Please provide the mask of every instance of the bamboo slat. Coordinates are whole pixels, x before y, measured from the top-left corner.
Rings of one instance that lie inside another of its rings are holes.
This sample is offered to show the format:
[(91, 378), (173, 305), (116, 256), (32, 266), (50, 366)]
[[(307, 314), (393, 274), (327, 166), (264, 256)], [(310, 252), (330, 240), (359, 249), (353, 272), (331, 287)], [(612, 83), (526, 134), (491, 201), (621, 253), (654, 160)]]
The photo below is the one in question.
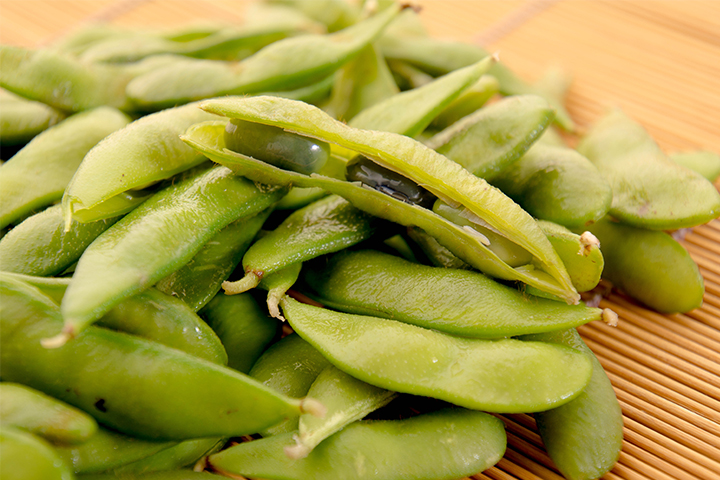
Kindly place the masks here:
[[(491, 51), (499, 51), (502, 61), (528, 80), (538, 79), (546, 67), (560, 64), (573, 74), (574, 82), (567, 96), (567, 107), (583, 132), (611, 106), (619, 106), (646, 127), (664, 150), (672, 151), (704, 148), (720, 152), (720, 15), (720, 3), (715, 0), (602, 0), (590, 1), (558, 0), (420, 0), (423, 20), (432, 36), (480, 42)], [(617, 393), (624, 415), (624, 443), (619, 462), (604, 480), (720, 479), (720, 219), (691, 230), (681, 242), (698, 265), (707, 287), (702, 307), (686, 314), (664, 315), (649, 311), (620, 292), (610, 291), (600, 304), (619, 313), (621, 323), (615, 328), (595, 322), (578, 329), (605, 369)], [(31, 47), (42, 46), (85, 24), (102, 20), (133, 28), (171, 27), (204, 21), (241, 22), (249, 0), (0, 0), (0, 42)], [(508, 433), (508, 454), (495, 466), (471, 478), (478, 480), (556, 480), (562, 478), (545, 452), (532, 415), (500, 415)], [(566, 137), (572, 145), (578, 138), (571, 135)]]

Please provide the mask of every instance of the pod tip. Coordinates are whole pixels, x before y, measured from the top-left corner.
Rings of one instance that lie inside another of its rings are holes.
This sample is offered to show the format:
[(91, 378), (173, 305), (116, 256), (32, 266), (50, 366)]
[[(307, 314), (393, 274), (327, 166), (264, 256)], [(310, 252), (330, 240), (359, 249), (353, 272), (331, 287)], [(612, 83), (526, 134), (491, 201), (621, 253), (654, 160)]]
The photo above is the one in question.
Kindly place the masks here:
[(74, 330), (71, 326), (67, 326), (63, 328), (62, 332), (57, 335), (53, 337), (47, 338), (41, 340), (41, 344), (44, 348), (51, 349), (59, 348), (63, 346), (70, 340), (74, 337)]
[(252, 271), (250, 271), (240, 280), (233, 282), (226, 281), (222, 283), (222, 287), (226, 295), (233, 295), (242, 293), (258, 286), (261, 280), (262, 276)]
[(619, 318), (618, 314), (609, 308), (605, 308), (602, 312), (602, 321), (610, 326), (614, 327), (618, 325)]
[(318, 418), (322, 418), (325, 416), (327, 409), (323, 404), (318, 401), (311, 398), (303, 398), (300, 403), (300, 409), (301, 413), (309, 413), (314, 416)]
[(293, 460), (301, 459), (307, 457), (311, 450), (308, 446), (301, 444), (297, 436), (292, 436), (297, 443), (294, 445), (289, 445), (284, 447), (284, 452), (287, 457)]
[(278, 319), (283, 322), (287, 321), (280, 312), (279, 303), (281, 299), (285, 292), (280, 289), (279, 288), (279, 292), (271, 290), (268, 294), (267, 298), (267, 302), (268, 310), (271, 316)]
[(600, 243), (596, 236), (594, 236), (590, 231), (586, 231), (581, 234), (580, 239), (580, 245), (581, 247), (578, 253), (583, 256), (588, 256), (591, 252), (593, 247), (600, 247)]

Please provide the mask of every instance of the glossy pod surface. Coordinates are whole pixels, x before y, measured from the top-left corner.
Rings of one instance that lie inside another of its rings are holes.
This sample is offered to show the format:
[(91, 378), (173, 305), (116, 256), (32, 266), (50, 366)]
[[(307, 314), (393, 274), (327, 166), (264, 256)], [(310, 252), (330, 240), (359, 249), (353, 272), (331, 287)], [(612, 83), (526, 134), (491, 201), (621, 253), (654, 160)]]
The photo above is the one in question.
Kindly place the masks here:
[(282, 447), (293, 443), (291, 433), (241, 444), (210, 456), (209, 464), (218, 471), (274, 480), (302, 480), (312, 478), (317, 480), (356, 479), (394, 480), (400, 478), (407, 480), (452, 480), (484, 470), (498, 462), (506, 449), (506, 437), (501, 421), (485, 413), (455, 408), (438, 411), (403, 420), (371, 421), (355, 422), (322, 443), (304, 459), (292, 460), (284, 455)]
[(523, 340), (543, 341), (569, 346), (585, 353), (592, 360), (593, 372), (589, 383), (578, 397), (564, 405), (544, 412), (538, 412), (534, 414), (544, 446), (554, 463), (568, 480), (590, 480), (599, 478), (612, 469), (619, 457), (623, 441), (623, 423), (622, 412), (611, 383), (604, 371), (602, 366), (591, 350), (587, 347), (575, 329), (527, 336)]
[(287, 417), (301, 412), (303, 402), (286, 397), (235, 371), (160, 344), (98, 327), (90, 327), (73, 341), (60, 348), (48, 349), (41, 346), (40, 339), (57, 334), (62, 327), (59, 309), (50, 299), (28, 284), (4, 278), (0, 284), (2, 296), (0, 317), (4, 333), (1, 339), (0, 375), (8, 381), (22, 381), (32, 387), (91, 413), (99, 422), (138, 437), (177, 440), (206, 437), (251, 434), (275, 424)]
[(549, 331), (580, 325), (601, 318), (601, 310), (578, 305), (570, 306), (560, 302), (526, 296), (514, 289), (500, 284), (477, 272), (431, 267), (415, 264), (394, 256), (370, 250), (353, 252), (340, 252), (327, 261), (320, 260), (308, 265), (303, 275), (304, 280), (311, 289), (308, 293), (326, 306), (350, 313), (370, 315), (396, 320), (461, 336), (479, 338), (499, 338), (534, 332)]
[(542, 411), (567, 402), (579, 394), (588, 382), (592, 371), (589, 359), (583, 354), (569, 348), (535, 342), (522, 342), (510, 339), (486, 340), (461, 338), (391, 320), (335, 312), (299, 303), (286, 296), (281, 302), (284, 315), (295, 331), (316, 348), (335, 366), (358, 379), (379, 387), (394, 391), (438, 398), (466, 408), (503, 413)]
[(4, 113), (0, 118), (0, 145), (21, 145), (27, 143), (38, 134), (62, 120), (65, 114), (43, 103), (29, 100), (11, 93), (5, 90), (0, 90), (0, 107)]
[(642, 229), (619, 224), (608, 219), (604, 219), (588, 228), (600, 241), (605, 262), (605, 266), (602, 275), (615, 286), (654, 310), (665, 313), (687, 312), (702, 305), (704, 292), (704, 282), (697, 265), (687, 251), (667, 233)]
[(74, 477), (71, 470), (58, 456), (51, 446), (41, 439), (29, 433), (8, 427), (1, 427), (0, 432), (0, 462), (2, 466), (2, 480), (73, 480)]

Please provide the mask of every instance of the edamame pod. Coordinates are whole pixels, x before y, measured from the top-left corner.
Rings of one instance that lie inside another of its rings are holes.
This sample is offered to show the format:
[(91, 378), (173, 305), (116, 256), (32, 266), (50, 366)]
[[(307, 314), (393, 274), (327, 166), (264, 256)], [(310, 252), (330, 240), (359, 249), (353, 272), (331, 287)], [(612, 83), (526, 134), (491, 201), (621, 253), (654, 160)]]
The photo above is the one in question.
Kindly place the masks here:
[(324, 0), (309, 2), (302, 0), (270, 0), (272, 4), (284, 5), (296, 9), (311, 18), (327, 26), (328, 31), (332, 32), (343, 29), (356, 23), (359, 17), (360, 12), (356, 4), (350, 3), (343, 0)]
[[(200, 110), (196, 105), (187, 105), (144, 117), (109, 136), (88, 153), (67, 187), (61, 201), (66, 221), (85, 210), (86, 216), (79, 220), (88, 221), (88, 213), (92, 219), (93, 211), (120, 194), (172, 176), (201, 163), (206, 159), (181, 141), (177, 136), (190, 126), (196, 123), (217, 118)], [(108, 212), (104, 211), (102, 216), (107, 216)]]
[(3, 200), (0, 206), (0, 227), (4, 227), (35, 210), (52, 204), (62, 198), (65, 189), (88, 151), (104, 138), (113, 132), (122, 128), (130, 122), (130, 118), (114, 108), (101, 107), (68, 118), (37, 136), (6, 163), (0, 167), (0, 189), (3, 193)]
[[(249, 180), (233, 175), (229, 168), (215, 167), (199, 173), (183, 182), (173, 185), (158, 193), (97, 238), (85, 251), (79, 261), (70, 286), (62, 302), (62, 309), (65, 325), (62, 336), (44, 343), (49, 346), (60, 346), (123, 300), (137, 294), (184, 265), (201, 249), (203, 245), (229, 223), (238, 219), (255, 215), (271, 206), (284, 195), (285, 189), (265, 186), (260, 188)], [(193, 225), (193, 229), (183, 228), (189, 223)]]
[(69, 444), (82, 443), (92, 436), (98, 429), (96, 421), (86, 413), (24, 385), (5, 382), (0, 382), (0, 423), (4, 428), (9, 427), (21, 429), (44, 438), (49, 441)]
[(66, 231), (61, 206), (56, 204), (39, 213), (29, 217), (6, 234), (0, 241), (0, 269), (4, 271), (41, 276), (50, 276), (60, 274), (77, 261), (87, 247), (103, 232), (112, 226), (121, 217), (115, 217), (88, 223), (72, 222), (68, 231)]
[(268, 291), (267, 298), (267, 304), (268, 310), (271, 316), (284, 321), (279, 309), (279, 301), (296, 282), (298, 280), (302, 267), (302, 262), (298, 262), (268, 275), (263, 278), (258, 286), (260, 288)]
[(406, 135), (412, 137), (423, 131), (439, 113), (449, 106), (452, 101), (458, 98), (460, 94), (475, 84), (488, 70), (495, 61), (494, 57), (487, 57), (474, 64), (459, 70), (450, 73), (421, 87), (395, 95), (382, 102), (362, 111), (350, 121), (349, 125), (356, 128), (386, 131)]
[(61, 460), (51, 446), (39, 438), (26, 432), (3, 426), (0, 430), (0, 464), (2, 464), (2, 480), (26, 480), (30, 479), (55, 480), (71, 480), (75, 478), (68, 466)]
[(222, 473), (281, 480), (301, 480), (311, 478), (318, 480), (334, 480), (340, 478), (370, 478), (376, 480), (393, 480), (399, 478), (410, 480), (422, 480), (458, 478), (478, 473), (497, 463), (505, 453), (506, 439), (503, 425), (500, 420), (485, 413), (462, 409), (445, 409), (402, 420), (367, 421), (355, 422), (321, 443), (305, 459), (291, 460), (282, 453), (282, 447), (293, 442), (291, 433), (240, 444), (210, 456), (208, 461), (212, 468)]
[(299, 421), (298, 433), (294, 438), (297, 443), (292, 446), (286, 446), (284, 450), (289, 457), (295, 459), (304, 458), (320, 443), (349, 424), (362, 419), (368, 414), (387, 404), (392, 400), (397, 397), (397, 393), (376, 387), (360, 381), (330, 365), (321, 372), (310, 387), (308, 394), (322, 403), (327, 409), (326, 414), (322, 419), (305, 414), (301, 415)]
[(423, 208), (415, 207), (378, 192), (345, 182), (318, 175), (308, 176), (284, 171), (224, 149), (218, 143), (216, 127), (209, 125), (196, 126), (181, 138), (214, 160), (227, 165), (256, 181), (270, 183), (320, 187), (344, 197), (359, 209), (406, 226), (418, 226), (436, 238), (458, 256), (480, 270), (499, 278), (519, 280), (560, 296), (569, 303), (576, 303), (579, 299), (560, 260), (531, 217), (507, 197), (457, 164), (408, 137), (391, 133), (354, 129), (332, 119), (318, 109), (309, 105), (273, 97), (252, 97), (245, 99), (218, 100), (202, 102), (203, 109), (237, 118), (272, 125), (337, 144), (367, 157), (384, 167), (402, 174), (450, 204), (459, 204), (466, 208), (468, 219), (480, 225), (488, 225), (532, 254), (534, 259), (530, 265), (513, 268), (499, 260), (470, 229), (464, 229)]
[(178, 298), (184, 302), (194, 311), (198, 311), (214, 298), (215, 294), (221, 290), (222, 283), (228, 279), (237, 266), (271, 212), (270, 208), (252, 217), (238, 220), (228, 225), (207, 242), (201, 249), (187, 264), (158, 282), (155, 286), (158, 290)]
[(0, 90), (0, 107), (3, 113), (0, 117), (0, 145), (4, 146), (21, 145), (26, 143), (43, 131), (59, 122), (65, 118), (65, 114), (45, 104), (23, 98), (5, 90)]
[(612, 202), (613, 194), (610, 185), (591, 162), (574, 150), (567, 148), (542, 145), (535, 145), (509, 167), (502, 170), (493, 178), (492, 183), (517, 202), (534, 217), (560, 224), (569, 228), (582, 228), (601, 219), (609, 210)]
[(176, 470), (191, 466), (207, 455), (220, 449), (226, 442), (225, 438), (205, 438), (201, 439), (186, 440), (142, 459), (123, 465), (112, 470), (114, 475), (121, 478), (128, 478), (135, 475), (142, 475), (143, 479), (148, 473)]
[(543, 98), (532, 95), (526, 95), (506, 98), (483, 108), (457, 122), (428, 140), (426, 145), (466, 168), (469, 172), (490, 181), (501, 172), (520, 158), (540, 136), (549, 125), (554, 115), (552, 110)]
[(216, 333), (220, 339), (227, 352), (228, 358), (227, 366), (244, 373), (248, 373), (270, 343), (278, 336), (279, 326), (277, 321), (268, 317), (266, 311), (260, 307), (250, 293), (230, 296), (219, 293), (198, 313)]
[(190, 470), (171, 470), (169, 471), (153, 472), (142, 474), (117, 474), (84, 475), (77, 480), (167, 480), (223, 480), (227, 477), (213, 474), (209, 472), (197, 472)]
[(223, 288), (227, 294), (241, 293), (257, 286), (264, 277), (294, 264), (305, 261), (323, 254), (338, 251), (370, 237), (377, 227), (378, 221), (369, 215), (355, 208), (343, 198), (336, 195), (332, 195), (315, 202), (291, 214), (277, 229), (255, 242), (247, 251), (242, 262), (245, 276), (236, 282), (224, 282)]
[(701, 306), (704, 293), (704, 282), (697, 265), (686, 250), (667, 233), (642, 229), (620, 224), (606, 218), (588, 227), (589, 231), (599, 239), (605, 263), (602, 276), (616, 287), (654, 310), (664, 313), (686, 312)]
[(466, 408), (502, 413), (536, 412), (559, 406), (577, 396), (588, 383), (592, 370), (590, 361), (585, 355), (570, 348), (536, 342), (523, 342), (511, 339), (489, 340), (462, 338), (392, 320), (336, 312), (300, 303), (286, 296), (281, 302), (284, 315), (294, 330), (312, 345), (336, 367), (358, 379), (388, 390), (441, 399)]
[(327, 307), (351, 313), (369, 315), (396, 320), (469, 338), (499, 338), (534, 332), (552, 331), (602, 319), (605, 313), (599, 309), (576, 305), (571, 306), (560, 302), (526, 296), (512, 288), (498, 283), (477, 272), (431, 267), (412, 263), (398, 257), (371, 250), (342, 252), (333, 256), (328, 260), (318, 260), (307, 265), (303, 279), (310, 289), (309, 294)]
[(720, 195), (714, 185), (697, 173), (680, 166), (668, 159), (644, 128), (618, 109), (598, 121), (578, 145), (578, 151), (592, 161), (613, 188), (613, 199), (609, 214), (624, 224), (655, 230), (671, 230), (699, 225), (716, 218), (720, 213)]
[[(305, 396), (320, 372), (329, 365), (328, 361), (311, 345), (296, 334), (290, 334), (279, 341), (266, 350), (253, 366), (248, 375), (267, 387), (288, 396), (293, 397)], [(299, 415), (293, 415), (283, 422), (269, 428), (262, 432), (263, 436), (269, 436), (294, 431), (298, 428)]]
[(75, 341), (57, 349), (45, 349), (40, 344), (40, 340), (58, 333), (63, 325), (58, 307), (38, 290), (28, 284), (4, 278), (0, 282), (0, 319), (4, 333), (0, 341), (0, 376), (8, 381), (21, 380), (30, 386), (89, 412), (102, 423), (127, 434), (156, 440), (171, 439), (178, 440), (218, 436), (231, 436), (251, 434), (278, 423), (287, 417), (312, 409), (322, 409), (316, 402), (289, 398), (236, 371), (156, 343), (97, 327), (89, 327)]
[(593, 372), (589, 383), (578, 397), (559, 407), (534, 414), (543, 443), (550, 457), (567, 480), (590, 480), (599, 478), (612, 469), (619, 457), (623, 440), (623, 424), (622, 411), (612, 386), (600, 363), (593, 353), (585, 344), (575, 329), (524, 336), (523, 340), (541, 341), (568, 346), (585, 353), (592, 361)]
[[(165, 294), (153, 288), (151, 288), (120, 303), (96, 322), (99, 326), (139, 336), (182, 351), (217, 364), (227, 365), (228, 358), (222, 343), (209, 327), (182, 301)], [(37, 288), (59, 306), (70, 282), (71, 278), (47, 278), (1, 272), (2, 277), (13, 279), (27, 283)]]
[(399, 90), (384, 59), (376, 47), (371, 44), (364, 48), (360, 53), (337, 72), (332, 94), (324, 108), (332, 117), (346, 121), (350, 120), (360, 112), (397, 94)]
[(678, 164), (697, 172), (711, 182), (715, 182), (720, 176), (720, 155), (714, 152), (708, 151), (690, 151), (686, 152), (677, 152), (668, 156), (672, 161)]
[(439, 130), (445, 129), (462, 118), (473, 113), (482, 107), (494, 96), (498, 93), (498, 82), (496, 78), (490, 75), (483, 75), (476, 83), (462, 94), (442, 111), (431, 123), (430, 127)]
[(139, 77), (127, 85), (127, 94), (138, 107), (144, 110), (155, 110), (200, 99), (225, 95), (255, 93), (266, 91), (295, 89), (324, 79), (350, 60), (375, 39), (383, 29), (400, 11), (401, 7), (397, 4), (372, 17), (335, 34), (323, 35), (305, 35), (278, 41), (262, 49), (254, 55), (236, 64), (213, 61), (206, 61), (168, 67)]

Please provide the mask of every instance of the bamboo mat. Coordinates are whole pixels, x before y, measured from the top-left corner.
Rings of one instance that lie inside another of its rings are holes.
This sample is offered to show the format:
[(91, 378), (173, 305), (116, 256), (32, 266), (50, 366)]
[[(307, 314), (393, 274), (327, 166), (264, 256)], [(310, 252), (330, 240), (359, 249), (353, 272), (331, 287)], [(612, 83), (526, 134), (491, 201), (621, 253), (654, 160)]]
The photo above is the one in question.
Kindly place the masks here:
[[(423, 8), (422, 16), (433, 36), (479, 42), (501, 55), (502, 61), (530, 81), (539, 78), (545, 68), (558, 63), (573, 73), (575, 79), (568, 97), (568, 109), (581, 128), (589, 126), (611, 106), (618, 105), (646, 127), (666, 151), (701, 149), (720, 150), (720, 2), (713, 0), (631, 0), (427, 1), (418, 1)], [(600, 304), (617, 312), (621, 320), (616, 328), (594, 323), (578, 329), (607, 371), (623, 409), (626, 435), (619, 463), (604, 479), (720, 479), (720, 219), (706, 225), (693, 229), (682, 243), (699, 265), (707, 286), (703, 307), (683, 315), (661, 315), (642, 308), (619, 293), (613, 292)], [(88, 21), (105, 20), (124, 26), (145, 27), (176, 26), (206, 20), (240, 21), (248, 2), (225, 0), (0, 0), (0, 42), (33, 47), (46, 44)], [(509, 415), (504, 417), (509, 439), (507, 455), (498, 465), (472, 478), (479, 479), (562, 479), (545, 453), (531, 415)]]

